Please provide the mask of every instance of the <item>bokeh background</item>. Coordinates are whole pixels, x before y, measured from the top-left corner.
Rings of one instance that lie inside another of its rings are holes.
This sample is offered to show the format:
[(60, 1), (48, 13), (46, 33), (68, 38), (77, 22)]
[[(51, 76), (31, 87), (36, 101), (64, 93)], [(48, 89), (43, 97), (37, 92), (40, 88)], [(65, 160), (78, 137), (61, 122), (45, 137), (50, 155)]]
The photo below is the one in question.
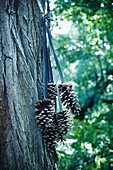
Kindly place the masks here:
[(81, 107), (81, 111), (80, 115), (77, 120), (73, 118), (73, 130), (69, 134), (65, 143), (65, 145), (61, 144), (58, 144), (57, 150), (59, 158), (58, 167), (59, 170), (91, 170), (95, 169), (108, 170), (113, 170), (113, 4), (112, 0), (53, 0), (50, 3), (49, 15), (55, 20), (53, 27), (52, 34), (56, 51), (58, 55), (61, 66), (64, 76), (66, 82), (71, 82), (74, 86), (74, 88), (77, 93)]

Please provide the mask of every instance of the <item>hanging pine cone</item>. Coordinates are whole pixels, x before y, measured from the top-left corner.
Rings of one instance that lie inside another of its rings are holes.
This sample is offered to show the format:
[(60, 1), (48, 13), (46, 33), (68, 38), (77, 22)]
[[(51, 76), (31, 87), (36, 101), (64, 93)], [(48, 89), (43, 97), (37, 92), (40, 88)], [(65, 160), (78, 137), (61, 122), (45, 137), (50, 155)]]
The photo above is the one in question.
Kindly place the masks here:
[[(56, 88), (56, 84), (52, 83), (48, 83), (48, 91), (49, 99), (55, 101), (56, 99), (57, 93)], [(42, 86), (42, 96), (44, 96), (44, 86)]]
[(55, 148), (57, 143), (55, 133), (55, 126), (53, 122), (51, 125), (52, 126), (47, 126), (45, 130), (45, 135), (44, 133), (43, 138), (47, 147), (47, 150), (52, 152), (52, 150), (53, 152)]
[(53, 101), (49, 99), (43, 99), (45, 100), (41, 100), (36, 103), (36, 107), (35, 111), (36, 115), (36, 122), (40, 128), (42, 132), (42, 136), (47, 148), (47, 150), (52, 152), (55, 148), (56, 144), (57, 143), (55, 139), (56, 139), (55, 136), (55, 131), (54, 118), (53, 120), (54, 116), (54, 111), (53, 113), (54, 107), (54, 101)]
[(54, 102), (48, 99), (43, 99), (45, 100), (40, 100), (36, 103), (35, 107), (36, 107), (35, 111), (36, 115), (36, 119), (39, 123), (39, 125), (42, 121), (45, 122), (49, 122), (49, 116), (50, 118), (53, 114), (54, 106)]
[(49, 83), (48, 85), (48, 89), (49, 99), (56, 101), (55, 100), (57, 95), (56, 84), (52, 83)]
[(59, 85), (59, 89), (61, 96), (62, 103), (66, 106), (67, 109), (71, 109), (71, 111), (75, 116), (76, 117), (80, 116), (79, 115), (80, 109), (80, 105), (78, 104), (78, 100), (73, 88), (72, 89), (72, 85), (70, 84), (64, 83)]
[(66, 136), (68, 133), (68, 132), (71, 128), (72, 122), (71, 121), (69, 112), (66, 110), (62, 111), (61, 111), (55, 114), (54, 117), (55, 131), (55, 135), (57, 143), (58, 142), (61, 140), (63, 142), (64, 141)]

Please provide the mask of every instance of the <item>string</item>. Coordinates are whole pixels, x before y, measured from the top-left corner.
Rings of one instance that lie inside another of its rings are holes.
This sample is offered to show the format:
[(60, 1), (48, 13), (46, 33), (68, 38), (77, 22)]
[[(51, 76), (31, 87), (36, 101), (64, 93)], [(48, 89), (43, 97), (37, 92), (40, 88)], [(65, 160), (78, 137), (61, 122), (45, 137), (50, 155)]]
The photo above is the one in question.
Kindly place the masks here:
[(48, 28), (46, 24), (45, 24), (48, 36), (48, 37), (50, 44), (51, 47), (54, 55), (55, 60), (59, 73), (61, 80), (62, 83), (64, 83), (64, 79), (61, 69), (57, 56), (52, 42), (51, 35)]
[(47, 61), (46, 59), (47, 65), (47, 82), (50, 82), (50, 74), (49, 71), (50, 73), (49, 64), (49, 53), (47, 47), (47, 43), (46, 45), (46, 53)]
[[(45, 17), (41, 18), (41, 22), (43, 23), (43, 66), (44, 82), (44, 99), (48, 98), (48, 83), (49, 77), (48, 79), (49, 73), (50, 70), (51, 81), (53, 81), (52, 70), (51, 66), (50, 57), (48, 54), (47, 50), (47, 46), (46, 31), (47, 31), (49, 42), (53, 52), (55, 60), (59, 73), (62, 83), (64, 82), (63, 74), (62, 73), (58, 59), (56, 54), (55, 51), (51, 38), (51, 35), (47, 26), (46, 25), (46, 19), (52, 20), (51, 18), (47, 18), (47, 15), (45, 19)], [(56, 86), (58, 98), (59, 106), (61, 112), (63, 110), (62, 107), (60, 96), (60, 94), (57, 82), (56, 74), (54, 65), (53, 58), (52, 61), (53, 67), (55, 82), (56, 82)], [(55, 110), (57, 110), (56, 106), (55, 105)], [(49, 67), (48, 65), (49, 63)]]
[(47, 59), (47, 45), (46, 32), (46, 28), (45, 24), (46, 20), (43, 16), (43, 18), (41, 18), (41, 22), (43, 23), (43, 73), (44, 77), (43, 75), (44, 79), (44, 99), (48, 98), (48, 69), (47, 62), (48, 64)]
[[(52, 56), (51, 52), (51, 48), (49, 46), (50, 52), (49, 58), (50, 62), (50, 66), (51, 64)], [(55, 98), (55, 112), (57, 112), (57, 100)], [(53, 78), (53, 72), (52, 74), (52, 78), (51, 81)], [(52, 65), (51, 67), (51, 72), (52, 70)], [(50, 61), (50, 57), (51, 55), (51, 59)], [(54, 79), (53, 82), (54, 84)], [(53, 62), (52, 61), (52, 63), (53, 63)]]
[(52, 83), (54, 83), (52, 70), (50, 58), (50, 53), (48, 51), (48, 63), (49, 65), (48, 70), (49, 68), (50, 81)]
[(62, 108), (62, 106), (60, 96), (60, 94), (58, 86), (56, 74), (55, 69), (54, 62), (52, 57), (51, 55), (52, 61), (52, 62), (54, 74), (55, 81), (57, 90), (58, 99), (60, 111), (64, 110)]

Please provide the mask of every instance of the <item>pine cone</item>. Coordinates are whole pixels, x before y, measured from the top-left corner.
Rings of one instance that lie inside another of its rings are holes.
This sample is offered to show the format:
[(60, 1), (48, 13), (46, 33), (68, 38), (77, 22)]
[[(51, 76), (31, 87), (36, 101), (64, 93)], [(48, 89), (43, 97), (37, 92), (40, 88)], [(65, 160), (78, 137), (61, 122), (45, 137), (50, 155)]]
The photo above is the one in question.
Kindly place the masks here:
[(61, 95), (61, 99), (62, 103), (66, 106), (67, 109), (71, 109), (71, 111), (75, 116), (76, 117), (80, 116), (79, 115), (80, 109), (80, 105), (78, 104), (78, 100), (73, 88), (72, 89), (72, 85), (70, 84), (64, 83), (59, 85), (59, 90)]
[(58, 143), (61, 139), (62, 143), (64, 139), (65, 141), (65, 137), (68, 133), (69, 128), (71, 128), (71, 124), (72, 125), (69, 112), (66, 110), (62, 111), (61, 111), (55, 114), (54, 116), (55, 116), (54, 120), (55, 128), (55, 134), (56, 140)]
[[(48, 91), (49, 99), (55, 101), (56, 99), (57, 93), (56, 88), (56, 84), (52, 83), (48, 83)], [(44, 98), (44, 86), (42, 86), (42, 95)]]
[(42, 132), (42, 136), (47, 148), (48, 151), (49, 149), (52, 153), (52, 150), (54, 150), (56, 145), (55, 136), (55, 132), (54, 134), (55, 130), (54, 119), (53, 120), (54, 116), (54, 102), (52, 100), (48, 99), (43, 99), (45, 100), (41, 100), (36, 103), (36, 110), (35, 108), (36, 116), (36, 122), (39, 126)]

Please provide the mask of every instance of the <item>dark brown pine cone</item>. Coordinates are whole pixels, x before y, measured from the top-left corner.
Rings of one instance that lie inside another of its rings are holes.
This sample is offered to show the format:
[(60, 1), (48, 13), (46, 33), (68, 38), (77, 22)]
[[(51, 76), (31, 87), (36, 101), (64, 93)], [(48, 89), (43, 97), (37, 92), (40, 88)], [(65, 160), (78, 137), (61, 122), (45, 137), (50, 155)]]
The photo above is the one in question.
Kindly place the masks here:
[(42, 121), (44, 123), (46, 123), (44, 122), (49, 123), (50, 119), (48, 118), (51, 118), (53, 115), (54, 106), (54, 102), (49, 99), (45, 99), (43, 100), (38, 100), (40, 101), (36, 102), (35, 107), (36, 107), (35, 112), (36, 116), (36, 120), (38, 123), (39, 125)]
[(73, 88), (72, 89), (72, 85), (67, 83), (64, 83), (59, 85), (59, 89), (61, 97), (61, 100), (64, 105), (65, 105), (67, 109), (71, 109), (71, 111), (75, 116), (76, 117), (80, 116), (79, 115), (80, 109), (80, 105), (78, 104), (78, 100)]
[(54, 151), (54, 150), (56, 146), (57, 141), (56, 140), (55, 132), (54, 117), (54, 101), (53, 101), (49, 99), (43, 99), (45, 100), (41, 100), (36, 103), (35, 107), (36, 107), (35, 111), (36, 115), (36, 122), (40, 128), (42, 133), (42, 137), (46, 145), (48, 151), (50, 152)]
[[(48, 83), (48, 93), (49, 99), (55, 101), (56, 100), (57, 92), (56, 88), (56, 84), (52, 83)], [(44, 96), (44, 86), (42, 86), (42, 96)]]
[(56, 140), (58, 143), (61, 139), (62, 143), (64, 141), (67, 134), (68, 134), (69, 128), (70, 130), (72, 126), (72, 122), (71, 121), (69, 112), (66, 110), (62, 111), (61, 111), (55, 114), (54, 122), (55, 126), (55, 132)]

